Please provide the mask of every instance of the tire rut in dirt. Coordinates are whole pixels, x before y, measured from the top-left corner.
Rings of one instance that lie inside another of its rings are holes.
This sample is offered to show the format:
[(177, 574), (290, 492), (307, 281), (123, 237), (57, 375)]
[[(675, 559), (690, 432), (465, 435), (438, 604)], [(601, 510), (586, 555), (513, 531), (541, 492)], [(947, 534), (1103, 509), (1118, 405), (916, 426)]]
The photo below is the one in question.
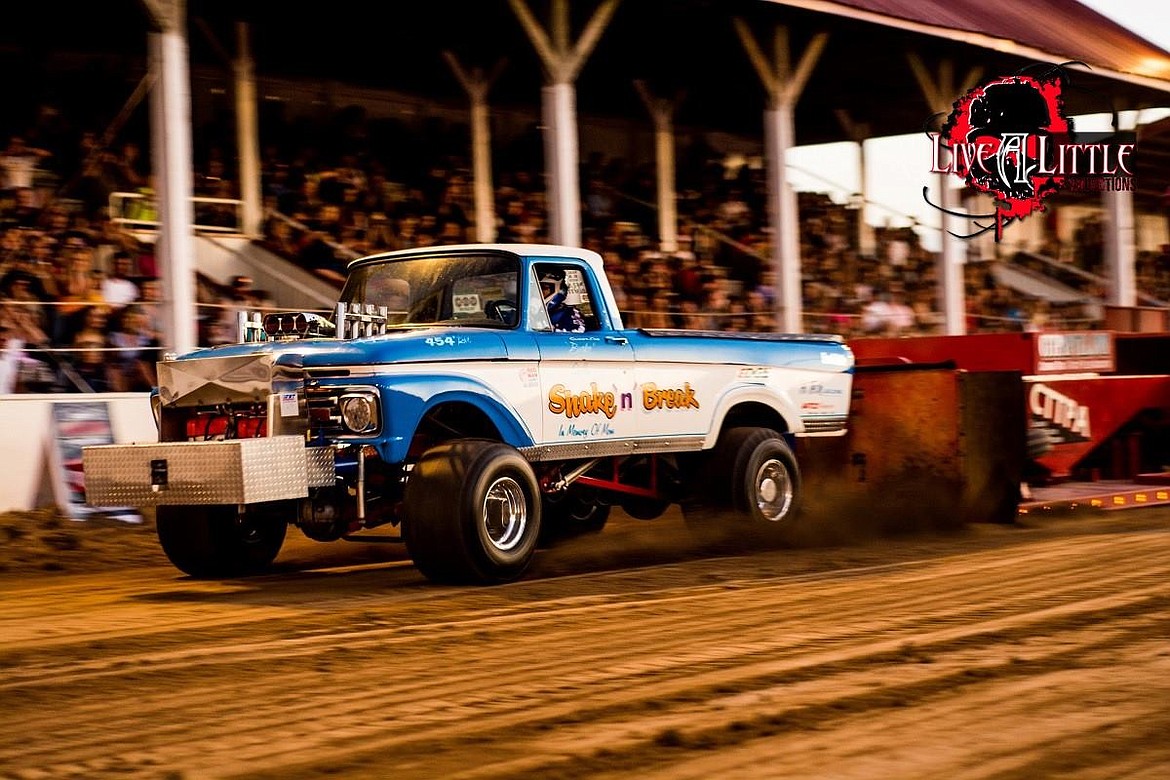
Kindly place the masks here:
[[(997, 685), (1014, 685), (1047, 669), (1096, 668), (1167, 629), (1147, 622), (1169, 610), (1165, 531), (1076, 537), (839, 571), (785, 574), (785, 553), (515, 584), (484, 590), (428, 588), (426, 600), (392, 592), (373, 599), (365, 577), (352, 605), (332, 594), (316, 605), (299, 597), (281, 606), (279, 577), (247, 583), (247, 600), (232, 608), (229, 592), (240, 584), (182, 583), (171, 602), (150, 598), (124, 614), (176, 627), (174, 652), (118, 650), (55, 638), (39, 652), (32, 638), (18, 651), (0, 654), (8, 670), (35, 669), (35, 679), (9, 688), (8, 727), (0, 738), (0, 766), (41, 767), (51, 778), (111, 757), (111, 743), (133, 746), (115, 756), (128, 777), (199, 767), (211, 778), (235, 775), (309, 777), (336, 766), (368, 778), (392, 762), (399, 776), (551, 776), (632, 766), (650, 777), (660, 760), (677, 770), (699, 767), (711, 748), (749, 753), (762, 750), (760, 735), (833, 733), (832, 722), (814, 717), (830, 710), (849, 722), (891, 718), (956, 697), (986, 696), (978, 715), (993, 723), (1004, 714)], [(193, 615), (208, 607), (190, 597), (196, 589), (219, 592), (217, 610), (234, 612), (239, 623), (189, 631)], [(70, 663), (100, 661), (102, 677), (69, 676)], [(58, 590), (42, 609), (70, 603), (69, 593)], [(67, 695), (70, 708), (52, 706)]]

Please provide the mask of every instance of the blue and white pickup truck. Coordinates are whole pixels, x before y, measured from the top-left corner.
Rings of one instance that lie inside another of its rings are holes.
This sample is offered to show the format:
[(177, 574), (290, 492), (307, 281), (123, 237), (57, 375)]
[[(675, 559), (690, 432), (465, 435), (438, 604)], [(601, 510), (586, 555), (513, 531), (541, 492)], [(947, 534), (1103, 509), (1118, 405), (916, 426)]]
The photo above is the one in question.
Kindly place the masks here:
[(541, 245), (468, 245), (386, 253), (353, 261), (336, 310), (330, 317), (306, 314), (241, 315), (241, 343), (169, 356), (159, 364), (159, 386), (152, 397), (160, 442), (87, 447), (83, 455), (88, 502), (100, 506), (156, 506), (160, 544), (176, 567), (194, 576), (232, 576), (261, 572), (274, 561), (291, 523), (315, 540), (364, 539), (363, 530), (391, 525), (415, 563), (429, 579), (450, 582), (502, 582), (523, 575), (540, 543), (602, 528), (613, 504), (638, 518), (653, 518), (680, 502), (688, 522), (742, 523), (745, 531), (777, 529), (798, 510), (802, 482), (791, 438), (845, 433), (855, 360), (838, 336), (727, 333), (624, 328), (599, 255), (583, 249)]

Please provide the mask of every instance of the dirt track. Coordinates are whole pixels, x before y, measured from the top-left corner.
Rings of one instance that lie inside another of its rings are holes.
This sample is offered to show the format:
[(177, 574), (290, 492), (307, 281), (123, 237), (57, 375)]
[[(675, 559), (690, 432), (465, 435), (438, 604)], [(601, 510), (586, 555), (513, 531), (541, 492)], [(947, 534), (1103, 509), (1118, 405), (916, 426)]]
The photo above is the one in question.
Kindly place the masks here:
[(1170, 769), (1170, 509), (1031, 520), (1019, 527), (975, 526), (960, 534), (873, 540), (842, 546), (736, 554), (687, 542), (677, 515), (647, 524), (617, 518), (602, 535), (541, 553), (535, 571), (523, 582), (495, 588), (450, 588), (428, 585), (393, 548), (311, 544), (293, 533), (274, 576), (217, 583), (193, 581), (141, 553), (142, 534), (133, 534), (135, 567), (98, 573), (5, 574), (0, 583), (0, 778), (459, 778), (526, 777), (749, 778), (772, 777), (907, 778), (1168, 777)]

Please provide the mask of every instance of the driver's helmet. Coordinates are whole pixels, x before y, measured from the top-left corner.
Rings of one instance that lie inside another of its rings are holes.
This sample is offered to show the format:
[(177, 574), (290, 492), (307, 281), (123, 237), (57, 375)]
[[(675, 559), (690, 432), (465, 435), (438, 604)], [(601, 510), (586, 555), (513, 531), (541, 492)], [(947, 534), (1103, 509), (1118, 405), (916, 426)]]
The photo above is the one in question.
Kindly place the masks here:
[(555, 293), (562, 281), (551, 274), (545, 274), (539, 281), (543, 297), (547, 299)]

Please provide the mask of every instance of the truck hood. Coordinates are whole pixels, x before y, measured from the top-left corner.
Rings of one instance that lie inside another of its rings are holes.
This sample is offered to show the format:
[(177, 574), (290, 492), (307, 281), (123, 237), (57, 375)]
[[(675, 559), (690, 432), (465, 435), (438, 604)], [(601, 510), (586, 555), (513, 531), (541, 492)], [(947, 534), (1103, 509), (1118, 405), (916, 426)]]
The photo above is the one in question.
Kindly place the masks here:
[(271, 393), (294, 389), (302, 378), (304, 369), (344, 367), (398, 363), (493, 360), (507, 359), (508, 351), (501, 331), (477, 328), (425, 328), (398, 330), (374, 337), (346, 340), (328, 338), (234, 344), (197, 350), (158, 364), (159, 398), (164, 404), (207, 405), (219, 403), (258, 402), (266, 400)]

